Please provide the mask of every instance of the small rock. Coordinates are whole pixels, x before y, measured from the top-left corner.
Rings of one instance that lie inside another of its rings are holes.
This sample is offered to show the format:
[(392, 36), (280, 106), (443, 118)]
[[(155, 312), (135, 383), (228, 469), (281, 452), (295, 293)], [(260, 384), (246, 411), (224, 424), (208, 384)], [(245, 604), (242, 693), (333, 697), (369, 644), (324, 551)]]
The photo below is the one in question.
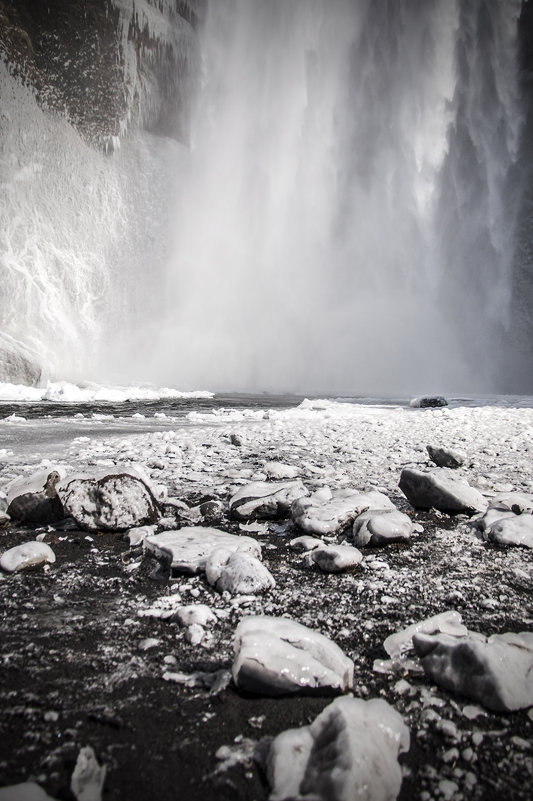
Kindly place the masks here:
[(395, 509), (396, 510), (370, 510), (357, 517), (353, 525), (353, 537), (355, 545), (360, 547), (367, 546), (380, 546), (399, 541), (405, 541), (409, 539), (413, 530), (413, 525), (409, 516)]
[(229, 505), (231, 515), (236, 519), (245, 521), (256, 519), (276, 519), (288, 516), (292, 504), (296, 499), (309, 494), (301, 481), (294, 481), (278, 483), (257, 481), (240, 488), (232, 497)]
[(331, 545), (329, 546), (321, 544), (320, 546), (309, 551), (304, 557), (304, 563), (308, 566), (315, 564), (322, 570), (329, 573), (337, 573), (346, 571), (354, 567), (362, 561), (363, 555), (358, 549), (351, 546), (343, 545)]
[(191, 626), (195, 624), (199, 625), (203, 627), (217, 622), (217, 618), (209, 606), (205, 604), (191, 604), (193, 605), (181, 606), (175, 612), (174, 618), (184, 627)]
[(330, 497), (323, 498), (318, 492), (309, 497), (302, 497), (293, 504), (291, 514), (294, 523), (308, 534), (313, 535), (325, 536), (339, 534), (360, 515), (370, 509), (395, 509), (394, 505), (387, 496), (377, 491), (361, 492), (349, 488), (329, 492)]
[(269, 479), (278, 480), (288, 480), (296, 478), (299, 471), (297, 467), (276, 461), (270, 461), (265, 463), (263, 471)]
[(261, 546), (255, 539), (245, 536), (233, 535), (215, 528), (203, 527), (186, 527), (176, 531), (168, 531), (145, 538), (143, 545), (145, 552), (151, 554), (165, 563), (169, 563), (172, 570), (193, 574), (205, 571), (206, 562), (210, 553), (219, 547), (231, 551), (239, 551), (249, 553), (257, 558), (261, 556)]
[(466, 462), (467, 454), (459, 450), (454, 450), (449, 448), (427, 445), (426, 449), (431, 460), (439, 467), (454, 469), (461, 467)]
[(313, 549), (323, 545), (323, 540), (307, 535), (303, 535), (292, 539), (289, 543), (289, 548), (299, 553), (313, 550)]
[(232, 552), (222, 548), (212, 552), (206, 561), (206, 580), (221, 593), (226, 591), (233, 595), (257, 593), (275, 587), (275, 581), (268, 569), (256, 558), (250, 554), (239, 552)]
[(30, 541), (5, 551), (0, 558), (0, 567), (7, 572), (17, 572), (37, 567), (47, 563), (55, 563), (56, 557), (52, 549), (46, 543), (35, 541)]
[(461, 615), (455, 611), (449, 610), (423, 620), (412, 624), (404, 629), (387, 637), (384, 642), (384, 649), (390, 657), (396, 658), (400, 658), (406, 653), (413, 648), (413, 636), (418, 633), (444, 633), (456, 637), (461, 637), (467, 634), (467, 629), (462, 623)]
[(16, 479), (7, 486), (7, 494), (8, 506), (6, 511), (11, 519), (27, 524), (45, 525), (60, 521), (66, 516), (57, 492), (56, 487), (61, 478), (63, 471), (46, 469), (39, 471), (31, 476)]

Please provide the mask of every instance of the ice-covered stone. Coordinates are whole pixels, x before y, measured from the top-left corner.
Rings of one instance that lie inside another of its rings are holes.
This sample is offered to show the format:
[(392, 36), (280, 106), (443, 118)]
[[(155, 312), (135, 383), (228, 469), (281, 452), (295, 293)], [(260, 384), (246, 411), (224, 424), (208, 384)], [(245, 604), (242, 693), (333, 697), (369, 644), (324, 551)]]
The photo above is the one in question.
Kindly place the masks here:
[(324, 543), (321, 539), (307, 535), (303, 535), (292, 539), (289, 543), (289, 548), (297, 552), (301, 552), (310, 551), (322, 545)]
[(231, 551), (237, 551), (249, 553), (257, 558), (261, 557), (261, 546), (256, 540), (250, 537), (231, 534), (214, 528), (206, 527), (188, 527), (177, 530), (168, 531), (148, 537), (143, 541), (144, 552), (151, 554), (162, 561), (170, 564), (172, 570), (192, 574), (205, 571), (206, 562), (210, 553), (216, 549), (221, 548)]
[(533, 548), (533, 514), (524, 514), (516, 515), (512, 513), (497, 519), (485, 528), (485, 536), (488, 540), (501, 545), (523, 546), (529, 548)]
[(404, 629), (393, 634), (386, 638), (384, 642), (384, 648), (388, 655), (393, 658), (399, 658), (413, 648), (413, 636), (418, 633), (425, 633), (429, 634), (442, 633), (455, 637), (461, 637), (467, 634), (467, 628), (463, 625), (461, 616), (458, 612), (451, 610), (447, 610), (443, 612), (418, 622), (412, 624)]
[(208, 582), (220, 592), (226, 591), (233, 595), (240, 594), (254, 594), (275, 587), (275, 580), (266, 567), (256, 558), (250, 554), (241, 552), (233, 552), (221, 547), (211, 552), (206, 563), (206, 577)]
[(77, 801), (101, 801), (104, 782), (106, 774), (106, 766), (100, 766), (97, 760), (93, 749), (88, 746), (81, 749), (78, 756), (71, 780), (71, 790)]
[(510, 711), (533, 706), (533, 632), (510, 633), (488, 637), (471, 632), (466, 636), (458, 638), (445, 634), (431, 634), (418, 633), (413, 636), (413, 644), (426, 674), (437, 684), (451, 691), (465, 696), (494, 711)]
[(316, 493), (307, 498), (300, 498), (293, 503), (291, 514), (293, 521), (308, 534), (321, 536), (337, 534), (349, 525), (361, 514), (370, 509), (395, 509), (394, 505), (386, 495), (377, 491), (361, 492), (348, 488), (331, 492), (331, 498), (324, 500)]
[(304, 561), (307, 566), (315, 564), (324, 572), (335, 573), (343, 572), (356, 566), (362, 561), (363, 555), (357, 548), (349, 545), (328, 545), (320, 544), (317, 548), (313, 548), (306, 553), (304, 557)]
[(17, 572), (37, 567), (47, 563), (53, 563), (57, 560), (55, 554), (51, 547), (42, 542), (36, 541), (30, 541), (9, 549), (3, 553), (0, 559), (0, 567), (7, 572)]
[(234, 682), (239, 689), (258, 694), (271, 696), (318, 691), (328, 688), (344, 691), (352, 687), (354, 664), (336, 644), (323, 635), (290, 619), (265, 616), (244, 617), (236, 630), (234, 644), (236, 653), (232, 671)]
[(426, 395), (414, 398), (410, 402), (410, 406), (413, 408), (436, 408), (448, 406), (448, 402), (445, 397), (437, 395)]
[(493, 508), (511, 511), (517, 514), (529, 514), (533, 513), (533, 494), (518, 492), (512, 492), (508, 493), (500, 493), (493, 497), (490, 502), (489, 508)]
[(140, 545), (141, 545), (146, 537), (154, 535), (157, 529), (157, 525), (150, 525), (148, 526), (141, 526), (130, 529), (127, 533), (128, 540), (131, 548)]
[(439, 467), (454, 469), (461, 467), (466, 461), (467, 455), (464, 451), (443, 447), (428, 445), (427, 444), (426, 449), (431, 460)]
[(263, 471), (269, 479), (278, 480), (288, 480), (296, 478), (299, 471), (297, 467), (293, 465), (289, 465), (278, 461), (269, 461), (264, 464)]
[(401, 474), (399, 486), (411, 504), (416, 508), (427, 509), (434, 508), (440, 511), (452, 514), (460, 513), (469, 514), (485, 511), (488, 505), (486, 500), (479, 491), (469, 485), (465, 479), (458, 477), (451, 472), (443, 468), (436, 468), (428, 472), (424, 472), (411, 468), (404, 468)]
[(61, 468), (48, 468), (37, 472), (28, 477), (19, 477), (10, 482), (7, 487), (7, 513), (11, 519), (24, 523), (42, 525), (58, 522), (65, 516), (63, 506), (57, 494), (56, 486), (63, 476), (65, 471)]
[(413, 525), (409, 516), (395, 509), (393, 510), (370, 510), (361, 515), (354, 521), (353, 530), (353, 538), (354, 544), (361, 547), (366, 545), (375, 546), (385, 545), (391, 542), (409, 540), (413, 530)]
[(229, 506), (231, 515), (239, 520), (266, 519), (276, 519), (288, 515), (292, 504), (296, 499), (310, 494), (301, 481), (293, 481), (278, 483), (257, 481), (243, 486), (232, 496)]
[(185, 627), (193, 625), (199, 625), (204, 627), (213, 624), (217, 622), (217, 618), (211, 608), (205, 604), (191, 604), (193, 605), (182, 606), (177, 609), (175, 613), (175, 618), (181, 625)]
[(399, 753), (408, 751), (410, 743), (409, 731), (400, 715), (383, 699), (365, 700), (345, 697), (336, 699), (308, 726), (283, 732), (272, 741), (267, 761), (267, 777), (272, 791), (270, 797), (271, 801), (283, 801), (290, 798), (309, 799), (315, 801), (394, 801), (400, 792), (403, 773), (397, 760)]
[(78, 477), (61, 482), (57, 489), (67, 515), (72, 516), (80, 528), (87, 530), (120, 531), (155, 523), (158, 517), (157, 502), (151, 490), (144, 481), (134, 475), (125, 472), (108, 474), (101, 477)]
[(25, 782), (15, 785), (0, 787), (0, 801), (54, 801), (54, 799), (46, 793), (46, 791), (37, 784), (33, 782)]

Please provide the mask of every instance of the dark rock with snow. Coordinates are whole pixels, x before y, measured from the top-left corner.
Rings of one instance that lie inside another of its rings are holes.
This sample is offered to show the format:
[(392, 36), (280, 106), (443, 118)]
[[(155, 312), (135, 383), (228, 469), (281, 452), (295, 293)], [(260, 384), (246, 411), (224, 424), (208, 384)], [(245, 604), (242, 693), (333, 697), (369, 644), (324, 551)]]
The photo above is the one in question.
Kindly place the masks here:
[(322, 571), (330, 573), (338, 573), (347, 571), (355, 567), (362, 561), (363, 555), (358, 549), (349, 545), (328, 545), (320, 544), (319, 546), (308, 551), (304, 557), (304, 563), (309, 566), (313, 565), (317, 565)]
[(256, 694), (272, 696), (300, 693), (310, 693), (329, 688), (344, 692), (352, 687), (354, 664), (337, 645), (323, 635), (290, 619), (264, 616), (244, 617), (236, 629), (234, 642), (235, 658), (232, 671), (235, 684), (239, 689)]
[(443, 396), (433, 395), (426, 395), (414, 398), (410, 402), (410, 406), (413, 408), (439, 408), (448, 406), (448, 401)]
[(12, 520), (31, 525), (45, 525), (61, 521), (65, 516), (63, 505), (58, 495), (56, 487), (61, 477), (57, 470), (46, 469), (39, 471), (31, 476), (16, 479), (9, 484), (7, 498), (8, 502), (7, 513)]
[(325, 536), (338, 534), (348, 526), (352, 524), (356, 517), (370, 509), (395, 509), (394, 505), (387, 496), (377, 491), (362, 492), (349, 488), (332, 491), (326, 497), (320, 490), (309, 497), (300, 498), (292, 506), (291, 515), (294, 523), (309, 535)]
[(139, 477), (126, 473), (116, 473), (98, 477), (86, 477), (67, 479), (58, 486), (58, 492), (67, 515), (72, 516), (80, 528), (89, 531), (124, 531), (130, 528), (153, 524), (157, 521), (159, 515), (157, 502), (150, 488)]
[(468, 456), (463, 451), (442, 447), (427, 445), (426, 449), (431, 460), (439, 467), (454, 469), (460, 468), (465, 462)]
[(194, 574), (204, 572), (209, 555), (217, 549), (223, 549), (231, 552), (236, 551), (248, 553), (257, 558), (261, 557), (261, 545), (251, 537), (235, 535), (214, 528), (200, 527), (186, 527), (178, 530), (166, 531), (146, 538), (143, 543), (144, 551), (158, 559), (169, 564), (173, 571)]
[(496, 711), (510, 711), (533, 706), (533, 632), (497, 634), (487, 638), (482, 634), (470, 633), (464, 637), (458, 638), (443, 634), (431, 635), (419, 633), (413, 635), (413, 644), (426, 674), (437, 684), (453, 692), (469, 697), (489, 709)]
[(392, 510), (370, 510), (361, 515), (354, 521), (353, 530), (353, 540), (355, 545), (360, 547), (367, 546), (381, 546), (389, 543), (408, 540), (411, 536), (413, 529), (413, 524), (408, 515), (396, 509)]
[(455, 514), (461, 513), (469, 515), (486, 510), (488, 503), (479, 491), (469, 485), (467, 481), (442, 468), (438, 468), (425, 472), (411, 468), (404, 468), (401, 474), (399, 486), (409, 501), (415, 508), (426, 509), (434, 508), (440, 511)]
[(402, 782), (402, 770), (397, 760), (399, 753), (408, 751), (410, 746), (410, 733), (399, 713), (383, 699), (364, 700), (357, 698), (337, 698), (308, 726), (283, 732), (272, 741), (267, 759), (267, 778), (272, 791), (270, 797), (271, 801), (283, 801), (287, 799), (312, 799), (316, 801), (350, 801), (357, 799), (368, 801), (394, 801), (399, 794)]
[(248, 553), (240, 551), (230, 551), (224, 548), (220, 548), (212, 551), (206, 562), (206, 579), (217, 591), (222, 592), (226, 591), (233, 595), (242, 594), (255, 594), (275, 587), (275, 580), (267, 568), (255, 557)]
[(231, 515), (238, 520), (271, 519), (276, 519), (288, 516), (293, 501), (309, 494), (308, 490), (304, 486), (301, 481), (292, 481), (279, 483), (273, 482), (262, 482), (258, 481), (246, 485), (239, 489), (232, 497), (229, 503)]
[(18, 572), (38, 567), (48, 563), (55, 563), (56, 557), (52, 549), (47, 544), (37, 541), (30, 541), (9, 549), (2, 554), (0, 558), (0, 568), (7, 572)]

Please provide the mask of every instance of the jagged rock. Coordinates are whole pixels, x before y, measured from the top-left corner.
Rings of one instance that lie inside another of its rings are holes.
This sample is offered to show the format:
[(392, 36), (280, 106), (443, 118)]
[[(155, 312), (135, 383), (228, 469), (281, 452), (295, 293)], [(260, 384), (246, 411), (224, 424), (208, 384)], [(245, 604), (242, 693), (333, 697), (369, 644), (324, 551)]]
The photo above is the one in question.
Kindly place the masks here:
[(210, 553), (216, 549), (222, 548), (229, 551), (236, 551), (249, 553), (257, 558), (261, 557), (261, 545), (251, 537), (234, 535), (217, 529), (206, 527), (188, 527), (173, 531), (168, 531), (148, 537), (144, 541), (143, 545), (145, 552), (170, 565), (173, 571), (193, 574), (205, 571), (207, 559)]
[(14, 480), (7, 486), (7, 496), (8, 506), (6, 511), (11, 519), (27, 524), (44, 525), (57, 522), (65, 517), (63, 506), (55, 487), (60, 480), (62, 471), (54, 469), (46, 469), (37, 472), (29, 477), (21, 477)]
[(414, 398), (410, 401), (410, 406), (413, 408), (436, 408), (448, 406), (448, 401), (442, 396), (438, 396), (427, 395)]
[(57, 489), (67, 515), (72, 516), (80, 528), (89, 531), (120, 531), (155, 523), (158, 518), (157, 502), (151, 490), (140, 478), (125, 472), (105, 475), (101, 477), (86, 477), (67, 479), (59, 485)]
[(291, 514), (294, 523), (310, 535), (317, 535), (324, 536), (338, 534), (355, 520), (360, 514), (370, 509), (395, 509), (394, 505), (387, 496), (377, 491), (361, 492), (347, 488), (332, 492), (331, 497), (325, 500), (320, 491), (308, 497), (298, 499), (293, 503)]
[(220, 592), (227, 591), (234, 595), (239, 594), (254, 594), (275, 587), (275, 580), (266, 567), (256, 558), (248, 553), (238, 552), (231, 552), (224, 548), (218, 548), (209, 555), (206, 564), (206, 577), (208, 582)]
[(56, 557), (52, 549), (46, 543), (35, 541), (31, 541), (26, 543), (16, 546), (4, 552), (0, 558), (0, 567), (7, 572), (17, 572), (37, 567), (47, 563), (55, 563)]
[(426, 449), (430, 458), (437, 466), (445, 468), (456, 469), (460, 467), (465, 463), (467, 456), (463, 451), (429, 445), (427, 445)]
[(239, 689), (253, 693), (270, 696), (314, 692), (329, 688), (344, 692), (352, 686), (354, 665), (336, 644), (320, 633), (289, 619), (264, 616), (244, 617), (236, 629), (234, 644), (236, 654), (232, 670), (234, 682)]
[(410, 734), (400, 715), (386, 701), (379, 699), (338, 698), (325, 708), (310, 726), (288, 730), (277, 736), (271, 744), (267, 760), (267, 778), (272, 791), (270, 797), (271, 801), (284, 801), (288, 799), (311, 799), (315, 801), (352, 801), (357, 798), (366, 801), (394, 801), (400, 791), (402, 780), (402, 771), (397, 759), (399, 753), (409, 750)]
[(489, 709), (496, 711), (510, 711), (533, 706), (533, 632), (497, 634), (487, 638), (480, 634), (471, 633), (461, 638), (455, 638), (445, 634), (431, 635), (418, 633), (413, 636), (413, 644), (426, 674), (437, 684), (453, 692), (469, 697)]
[(304, 563), (308, 566), (315, 564), (324, 572), (335, 573), (343, 572), (355, 567), (362, 561), (363, 555), (358, 549), (348, 545), (328, 545), (320, 544), (317, 548), (313, 548), (306, 553), (304, 557)]
[(231, 515), (239, 520), (268, 519), (276, 519), (288, 515), (292, 504), (296, 499), (309, 494), (300, 480), (282, 483), (268, 482), (253, 482), (240, 488), (232, 497), (229, 505)]
[(399, 486), (411, 504), (416, 508), (427, 509), (434, 508), (440, 511), (452, 514), (463, 513), (469, 515), (486, 510), (488, 503), (479, 491), (469, 485), (465, 480), (442, 468), (436, 468), (427, 473), (411, 468), (404, 468), (401, 474)]
[(356, 518), (353, 527), (353, 540), (355, 545), (361, 547), (368, 545), (373, 546), (385, 545), (392, 542), (409, 540), (413, 530), (413, 525), (409, 516), (397, 510), (376, 510), (372, 509)]
[(450, 636), (461, 637), (467, 634), (467, 628), (463, 625), (461, 616), (458, 612), (451, 610), (447, 610), (443, 612), (412, 624), (404, 629), (393, 634), (387, 637), (384, 642), (384, 648), (388, 655), (394, 658), (401, 658), (406, 653), (413, 648), (413, 636), (418, 633), (425, 633), (429, 634), (440, 633), (445, 633)]

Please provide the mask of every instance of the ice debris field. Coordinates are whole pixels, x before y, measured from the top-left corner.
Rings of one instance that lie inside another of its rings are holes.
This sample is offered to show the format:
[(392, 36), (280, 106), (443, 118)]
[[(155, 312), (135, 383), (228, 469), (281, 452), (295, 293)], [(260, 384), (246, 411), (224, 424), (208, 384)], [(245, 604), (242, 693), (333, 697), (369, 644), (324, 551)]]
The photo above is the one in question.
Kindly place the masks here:
[[(195, 798), (348, 801), (352, 799), (527, 799), (533, 774), (533, 471), (533, 408), (505, 406), (409, 408), (312, 400), (290, 409), (228, 409), (190, 411), (183, 425), (124, 435), (104, 426), (94, 435), (66, 436), (62, 453), (51, 459), (43, 442), (21, 455), (14, 446), (0, 450), (2, 647), (1, 799), (147, 799)], [(0, 433), (18, 428), (22, 439), (28, 422), (21, 413), (0, 420)]]

